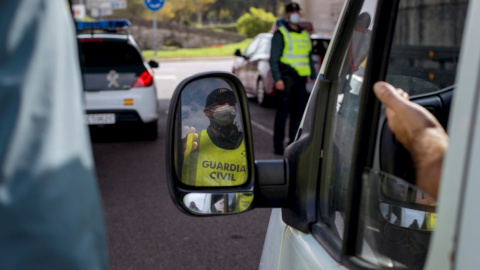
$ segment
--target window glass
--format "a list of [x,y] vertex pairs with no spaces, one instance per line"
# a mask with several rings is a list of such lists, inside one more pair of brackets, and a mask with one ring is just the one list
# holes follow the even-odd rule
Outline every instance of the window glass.
[[137,50],[127,43],[111,42],[104,41],[102,42],[82,42],[80,52],[80,62],[83,67],[120,67],[143,66],[143,61]]
[[256,51],[258,46],[261,39],[258,35],[247,47],[245,51],[244,56],[249,57],[251,57]]
[[321,184],[322,194],[322,200],[326,198],[328,203],[321,203],[321,213],[323,220],[333,233],[337,235],[337,240],[340,244],[343,233],[343,226],[347,204],[348,181],[351,170],[355,131],[357,127],[357,118],[359,103],[359,95],[361,87],[363,83],[364,69],[368,60],[367,56],[370,46],[372,23],[374,19],[374,13],[377,4],[377,0],[366,0],[361,10],[357,17],[355,25],[343,63],[339,76],[338,90],[336,95],[337,99],[337,105],[333,125],[331,138],[331,145],[326,147],[326,155],[324,159],[326,163],[328,174]]
[[238,99],[230,82],[219,78],[203,78],[191,82],[185,86],[181,93],[181,104],[176,112],[181,121],[179,121],[180,127],[176,130],[179,143],[176,154],[178,158],[176,167],[177,177],[183,184],[198,187],[214,187],[237,186],[246,183],[248,175],[247,159],[241,115],[241,109],[238,105]]
[[373,264],[384,268],[407,269],[423,269],[431,234],[436,224],[436,199],[413,185],[395,176],[367,168],[363,173],[361,206],[360,211],[360,223],[358,235],[358,241],[359,245],[358,254],[361,258]]
[[258,48],[257,52],[259,53],[268,54],[270,53],[271,37],[263,37],[260,42]]
[[[364,260],[383,268],[406,269],[422,269],[424,265],[432,232],[435,228],[436,218],[436,201],[433,197],[416,187],[393,175],[366,168],[362,180],[362,189],[357,241],[357,255]],[[454,84],[467,2],[451,4],[441,0],[431,1],[427,3],[414,2],[405,0],[400,2],[387,73],[387,81],[413,95],[423,94],[445,88]]]
[[453,85],[459,57],[459,51],[466,14],[467,0],[452,2],[441,0],[424,3],[412,1],[400,1],[399,9],[387,73],[387,81],[413,95],[423,94]]
[[132,88],[141,73],[145,71],[143,59],[137,50],[131,45],[125,42],[111,41],[104,40],[102,41],[93,41],[89,39],[84,39],[79,45],[79,57],[83,80],[83,87],[85,91],[112,90],[122,90]]

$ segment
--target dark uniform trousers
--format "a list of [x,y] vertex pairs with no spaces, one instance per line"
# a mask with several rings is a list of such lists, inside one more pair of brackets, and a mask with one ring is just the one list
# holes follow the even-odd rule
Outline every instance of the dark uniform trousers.
[[289,137],[289,144],[293,142],[301,121],[305,107],[307,95],[306,88],[307,77],[300,76],[295,72],[291,72],[287,73],[282,73],[282,79],[285,85],[285,91],[276,91],[277,97],[277,109],[274,126],[274,148],[276,153],[282,153],[284,148],[283,142],[285,137],[285,127],[288,114],[290,114]]

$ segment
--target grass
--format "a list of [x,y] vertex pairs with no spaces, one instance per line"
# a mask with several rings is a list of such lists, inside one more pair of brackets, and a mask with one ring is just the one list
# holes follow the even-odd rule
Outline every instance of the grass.
[[199,48],[183,49],[182,48],[176,49],[167,49],[157,50],[157,54],[158,55],[154,56],[154,50],[146,50],[142,51],[144,58],[149,59],[156,58],[160,59],[175,58],[184,58],[207,57],[214,57],[229,56],[233,56],[236,49],[240,49],[244,53],[245,49],[251,41],[251,39],[247,39],[241,42],[225,45],[220,45],[203,48]]

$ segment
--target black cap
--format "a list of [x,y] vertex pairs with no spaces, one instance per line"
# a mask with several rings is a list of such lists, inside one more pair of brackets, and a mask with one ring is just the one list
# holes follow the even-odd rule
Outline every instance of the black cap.
[[300,7],[298,3],[292,2],[288,4],[285,7],[285,11],[286,13],[296,11],[300,11]]
[[225,88],[220,88],[213,90],[208,96],[207,95],[205,108],[210,108],[216,105],[222,105],[226,103],[230,105],[235,105],[236,101],[236,99],[233,92],[232,91]]

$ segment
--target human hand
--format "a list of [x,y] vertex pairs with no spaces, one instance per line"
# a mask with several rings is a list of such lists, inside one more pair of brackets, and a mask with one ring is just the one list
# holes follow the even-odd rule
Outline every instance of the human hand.
[[409,152],[412,157],[416,172],[417,185],[424,190],[436,197],[437,196],[442,164],[444,155],[448,146],[448,136],[442,126],[432,114],[423,107],[413,102],[409,101],[409,95],[401,89],[399,89],[385,82],[376,82],[373,88],[374,92],[380,101],[386,105],[386,116],[388,120],[388,125],[394,134],[396,138]]
[[[197,149],[198,145],[198,133],[196,133],[196,131],[195,127],[184,126],[183,129],[185,135],[184,146],[184,155],[186,156]],[[188,150],[187,148],[187,138],[188,134],[192,134],[192,141],[191,145]]]
[[196,130],[196,128],[192,126],[193,127],[185,126],[183,128],[183,132],[186,136],[187,135],[191,133],[194,133]]
[[433,115],[423,107],[413,102],[409,101],[409,95],[401,89],[395,87],[385,82],[377,82],[374,86],[374,91],[380,101],[386,105],[386,114],[388,121],[388,125],[394,134],[396,138],[407,150],[411,152],[416,144],[417,139],[428,134],[425,133],[433,133],[440,137],[447,137],[445,130]]
[[282,91],[286,90],[285,89],[284,81],[282,80],[277,81],[275,82],[275,86],[276,90]]

